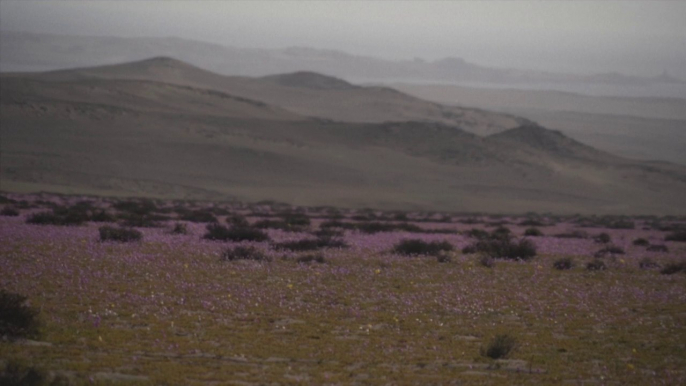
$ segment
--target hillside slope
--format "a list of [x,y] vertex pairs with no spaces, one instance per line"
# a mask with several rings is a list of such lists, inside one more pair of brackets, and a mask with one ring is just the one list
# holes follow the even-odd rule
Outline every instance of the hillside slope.
[[438,122],[457,126],[479,134],[486,135],[516,127],[529,121],[514,116],[475,109],[447,106],[413,97],[389,88],[355,86],[343,80],[316,73],[300,72],[257,78],[225,76],[206,71],[175,59],[164,57],[158,57],[136,62],[80,69],[55,71],[35,75],[23,74],[46,81],[72,81],[88,79],[140,79],[221,91],[231,95],[260,101],[283,108],[301,115],[339,121],[363,123],[400,122],[409,120]]
[[[304,205],[325,205],[406,209],[438,209],[459,211],[508,212],[544,211],[574,213],[686,214],[683,194],[686,190],[686,168],[677,165],[635,162],[612,156],[531,123],[489,136],[479,136],[448,124],[423,120],[399,122],[343,122],[308,118],[268,101],[248,97],[218,83],[216,88],[201,82],[206,73],[182,68],[174,61],[170,71],[143,66],[148,75],[128,69],[141,63],[106,69],[118,76],[86,76],[103,68],[32,75],[3,75],[0,99],[0,178],[3,190],[32,190],[184,198],[259,200],[269,199]],[[293,83],[279,86],[279,91],[297,88],[310,92],[357,91],[359,87],[314,74],[261,79],[241,79],[247,83]]]

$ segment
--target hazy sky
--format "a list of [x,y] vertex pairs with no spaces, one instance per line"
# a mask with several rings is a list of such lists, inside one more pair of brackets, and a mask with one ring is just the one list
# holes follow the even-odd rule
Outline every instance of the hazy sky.
[[291,46],[306,46],[341,50],[351,53],[397,59],[423,58],[429,60],[451,56],[490,66],[542,69],[580,73],[618,71],[630,74],[654,75],[665,70],[686,79],[686,1],[657,2],[565,1],[481,1],[477,2],[457,1],[344,1],[119,1],[1,0],[0,5],[0,29],[67,34],[123,36],[174,36],[244,47],[281,48]]

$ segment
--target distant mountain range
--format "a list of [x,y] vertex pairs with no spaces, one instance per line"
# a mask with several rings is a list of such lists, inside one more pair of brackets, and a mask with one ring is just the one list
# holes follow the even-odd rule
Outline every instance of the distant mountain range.
[[47,191],[174,198],[259,200],[268,199],[296,204],[480,212],[519,213],[529,211],[568,213],[685,214],[686,167],[667,163],[632,161],[607,154],[522,118],[480,110],[446,106],[418,99],[389,88],[356,86],[341,79],[311,72],[299,72],[255,78],[219,75],[172,58],[158,57],[130,63],[41,73],[12,73],[0,75],[0,180],[3,191]]
[[414,60],[394,61],[365,56],[352,55],[341,51],[296,47],[281,49],[259,49],[231,47],[176,38],[126,38],[53,35],[6,31],[1,31],[0,36],[0,71],[40,71],[120,63],[138,60],[155,56],[173,57],[218,74],[242,76],[262,76],[299,71],[317,72],[354,81],[411,81],[502,84],[599,83],[618,85],[643,85],[659,83],[685,83],[666,73],[652,77],[641,77],[612,73],[589,75],[578,75],[528,70],[493,68],[470,63],[460,58],[446,58],[434,61]]

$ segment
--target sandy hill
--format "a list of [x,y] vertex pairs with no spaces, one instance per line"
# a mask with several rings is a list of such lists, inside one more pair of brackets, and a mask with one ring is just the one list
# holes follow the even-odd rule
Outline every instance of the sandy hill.
[[[169,58],[154,59],[120,65],[36,74],[1,74],[0,123],[0,176],[4,190],[38,190],[184,198],[260,200],[269,199],[305,205],[363,206],[385,208],[501,212],[549,211],[555,212],[685,214],[683,194],[686,190],[686,168],[670,164],[642,163],[611,156],[550,130],[528,122],[489,136],[477,135],[458,123],[462,118],[431,119],[431,114],[449,108],[413,98],[391,89],[358,86],[324,75],[304,72],[257,79],[219,76]],[[482,120],[493,122],[503,115],[476,110]],[[380,122],[382,115],[405,109],[405,115]],[[343,120],[352,114],[359,119]]]
[[232,95],[265,102],[304,116],[348,122],[377,123],[392,121],[398,122],[410,120],[439,122],[458,126],[466,130],[485,135],[513,128],[527,122],[525,119],[506,114],[501,114],[466,108],[447,106],[419,99],[386,87],[366,87],[356,86],[337,78],[310,72],[299,72],[259,78],[235,77],[225,76],[206,71],[175,59],[163,56],[136,62],[71,70],[54,71],[41,74],[40,79],[52,81],[70,81],[96,78],[115,79],[140,79],[217,90]]
[[390,86],[416,97],[448,105],[456,104],[493,111],[499,111],[529,118],[548,128],[559,130],[566,135],[597,148],[623,157],[646,160],[662,160],[686,165],[686,116],[686,98],[594,96],[565,92],[546,90],[520,90],[510,89],[476,88],[452,85],[393,83]]
[[268,82],[272,82],[281,86],[305,88],[320,90],[341,90],[360,89],[360,86],[356,86],[344,80],[333,77],[323,75],[318,73],[306,71],[294,72],[296,73],[282,74],[263,77],[261,79]]

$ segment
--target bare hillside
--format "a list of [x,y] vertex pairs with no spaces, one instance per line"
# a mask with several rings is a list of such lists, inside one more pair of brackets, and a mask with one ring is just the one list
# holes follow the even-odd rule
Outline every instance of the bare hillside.
[[[37,74],[9,74],[1,76],[0,121],[0,168],[3,190],[77,192],[111,195],[140,195],[157,197],[258,200],[269,199],[298,204],[388,208],[443,209],[459,211],[510,212],[535,211],[605,213],[686,214],[683,196],[686,186],[686,168],[671,164],[641,163],[613,156],[529,122],[491,136],[479,136],[450,121],[418,119],[378,122],[373,119],[342,120],[360,108],[359,117],[382,108],[370,102],[347,105],[343,102],[368,98],[392,110],[404,105],[443,107],[390,90],[356,86],[321,74],[290,74],[262,79],[221,77],[172,60],[159,59],[116,66]],[[325,101],[315,110],[341,114],[341,118],[332,120],[301,113],[293,106],[315,104],[316,98]],[[490,112],[480,111],[484,120],[492,119]],[[299,100],[283,106],[275,101]]]

